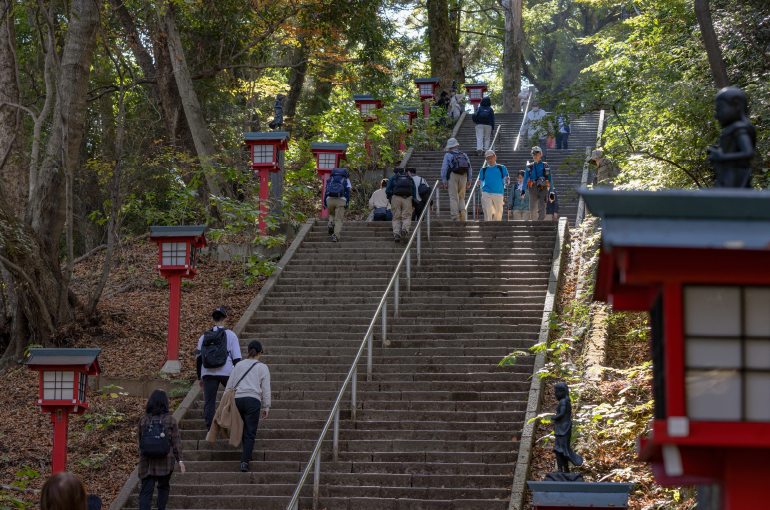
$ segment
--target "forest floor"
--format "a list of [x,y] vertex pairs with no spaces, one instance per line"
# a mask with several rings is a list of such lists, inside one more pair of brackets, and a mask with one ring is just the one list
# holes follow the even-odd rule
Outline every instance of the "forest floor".
[[[165,359],[169,294],[167,285],[157,272],[158,247],[153,241],[123,244],[115,253],[116,258],[96,314],[86,318],[81,311],[75,310],[76,320],[57,334],[57,343],[63,347],[94,347],[103,349],[98,359],[105,375],[141,378],[161,378],[160,369]],[[89,397],[90,410],[84,415],[71,418],[67,469],[83,479],[88,491],[102,497],[106,509],[120,491],[137,462],[135,425],[144,411],[145,399],[121,395],[113,388],[116,397],[90,392]],[[52,433],[49,416],[41,413],[35,404],[38,388],[37,374],[21,366],[15,366],[0,377],[0,469],[0,485],[15,485],[25,489],[40,489],[50,472]],[[211,313],[218,305],[228,308],[228,326],[233,327],[261,288],[267,277],[247,287],[244,282],[244,268],[241,262],[220,262],[204,255],[198,260],[198,277],[183,284],[180,324],[180,358],[183,372],[174,378],[195,380],[194,349],[201,334],[211,326]],[[91,258],[75,266],[72,287],[84,305],[98,280],[103,264],[103,255]],[[0,508],[38,503],[38,494],[0,488]],[[171,401],[174,409],[182,399],[177,397]]]

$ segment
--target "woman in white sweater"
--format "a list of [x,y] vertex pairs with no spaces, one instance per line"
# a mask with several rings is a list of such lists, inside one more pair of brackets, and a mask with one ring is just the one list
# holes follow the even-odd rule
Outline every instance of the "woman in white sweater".
[[248,473],[259,420],[267,418],[271,402],[270,375],[267,366],[259,361],[263,350],[260,342],[252,341],[248,347],[248,358],[241,360],[235,367],[230,376],[226,389],[235,389],[235,404],[244,423],[242,438],[243,448],[240,467],[240,471]]

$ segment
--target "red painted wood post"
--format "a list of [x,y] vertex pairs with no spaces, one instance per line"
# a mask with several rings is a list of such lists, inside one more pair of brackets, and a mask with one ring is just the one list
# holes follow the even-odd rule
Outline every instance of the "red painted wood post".
[[[327,181],[330,175],[330,172],[321,172],[322,186],[322,196],[321,194],[322,203],[323,205],[323,200],[325,196],[326,187]],[[328,209],[322,206],[321,215],[322,219],[328,217]]]
[[181,302],[181,284],[182,276],[180,272],[167,277],[170,292],[169,311],[168,344],[168,361],[179,361],[179,329]]
[[58,408],[51,413],[51,418],[54,428],[53,446],[52,467],[52,474],[66,471],[67,450],[68,442],[68,413],[67,409]]
[[428,120],[430,113],[430,102],[431,101],[427,100],[423,103],[423,108],[424,118]]
[[261,235],[266,235],[267,231],[266,224],[264,220],[268,213],[269,197],[269,171],[264,168],[260,168],[258,171],[260,186],[259,196],[260,208],[258,228]]

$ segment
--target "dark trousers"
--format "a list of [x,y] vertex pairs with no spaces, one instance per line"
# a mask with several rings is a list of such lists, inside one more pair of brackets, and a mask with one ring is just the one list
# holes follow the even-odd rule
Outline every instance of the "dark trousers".
[[557,133],[555,139],[556,137],[556,149],[563,149],[567,150],[568,148],[568,140],[569,134]]
[[202,378],[203,383],[204,401],[204,416],[207,429],[210,429],[216,410],[216,398],[220,383],[224,387],[226,386],[230,376],[224,376],[204,375]]
[[412,221],[417,221],[422,213],[426,205],[425,202],[419,201],[421,202],[417,202],[414,208],[412,215]]
[[247,463],[251,461],[260,415],[261,407],[261,401],[252,397],[235,398],[235,404],[244,423],[242,437],[243,449],[241,458],[241,462]]
[[165,510],[169,496],[170,488],[169,484],[171,473],[164,476],[155,476],[149,475],[141,480],[141,488],[139,498],[139,510],[150,510],[151,506],[152,498],[156,483],[158,491],[157,504],[158,510]]

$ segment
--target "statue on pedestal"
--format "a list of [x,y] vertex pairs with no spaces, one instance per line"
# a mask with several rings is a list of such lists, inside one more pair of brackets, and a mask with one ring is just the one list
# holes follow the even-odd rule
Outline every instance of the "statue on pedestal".
[[283,114],[283,103],[284,95],[278,94],[274,103],[274,119],[269,123],[269,127],[274,131],[280,130],[283,125],[284,121]]
[[755,157],[756,135],[755,129],[748,117],[748,108],[746,94],[737,87],[726,87],[719,92],[715,101],[715,116],[723,129],[721,133],[718,146],[713,146],[707,149],[708,154],[715,171],[715,180],[714,187],[749,188],[751,179],[751,160]]
[[556,410],[556,414],[551,416],[551,419],[554,423],[554,433],[555,437],[554,448],[557,464],[558,471],[562,473],[569,473],[569,463],[579,466],[583,464],[583,459],[571,449],[572,425],[571,415],[572,411],[568,387],[565,383],[561,382],[554,385],[554,394],[558,402]]

